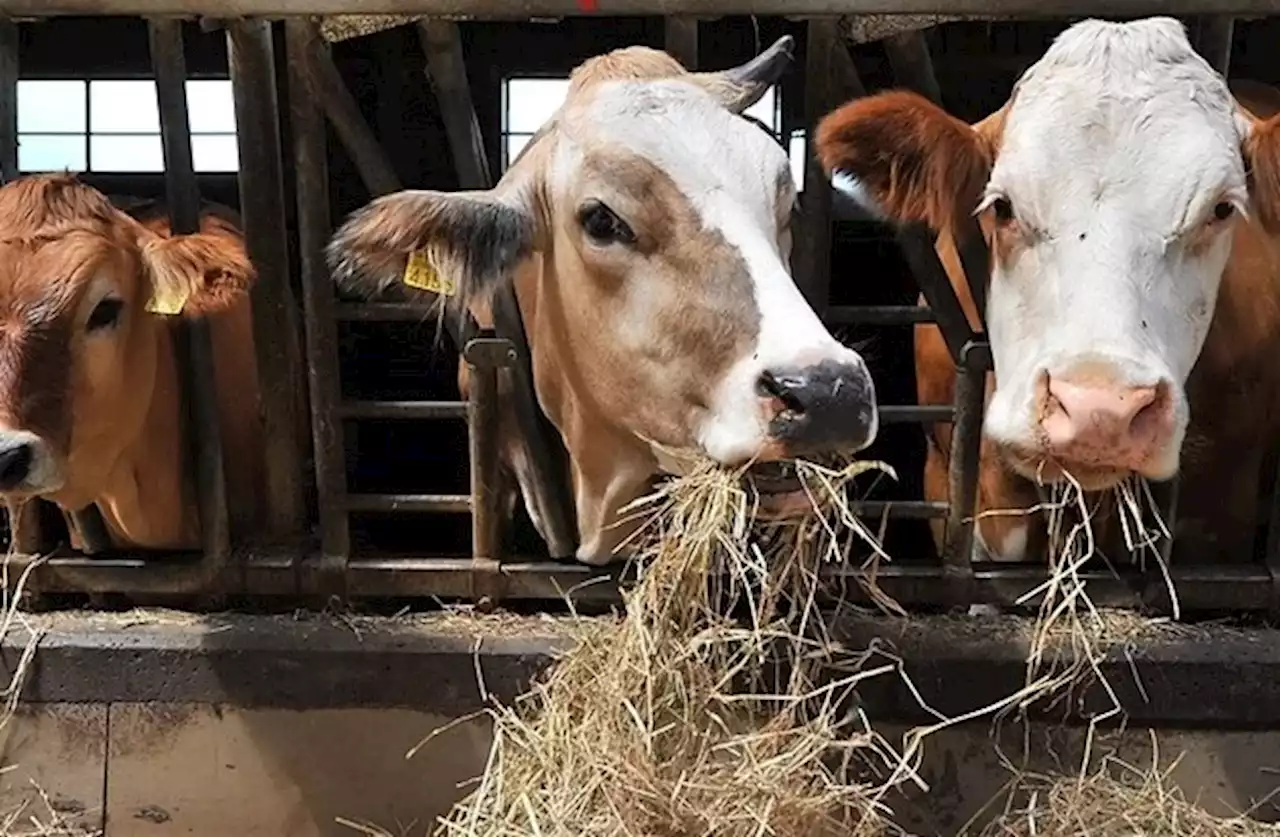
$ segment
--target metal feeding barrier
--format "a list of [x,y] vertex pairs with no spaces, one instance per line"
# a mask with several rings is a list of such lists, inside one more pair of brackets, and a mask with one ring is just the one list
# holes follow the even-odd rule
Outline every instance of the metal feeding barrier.
[[[471,375],[467,401],[346,400],[339,380],[338,323],[422,322],[430,312],[418,304],[341,302],[335,295],[322,252],[331,231],[327,130],[331,128],[372,197],[403,188],[398,175],[343,80],[314,19],[291,16],[283,23],[287,82],[277,79],[272,16],[343,12],[340,0],[147,0],[150,15],[204,13],[207,27],[226,29],[238,129],[240,205],[248,250],[262,277],[253,290],[254,332],[262,391],[269,504],[267,532],[240,532],[229,509],[217,415],[218,398],[207,326],[195,321],[181,325],[179,347],[203,537],[200,555],[117,555],[95,543],[89,555],[53,554],[35,572],[38,593],[113,593],[136,599],[178,596],[209,602],[230,595],[269,596],[560,600],[571,589],[581,598],[613,598],[615,575],[562,560],[541,561],[503,554],[504,516],[498,425],[501,409],[514,412],[521,446],[535,474],[532,497],[554,559],[570,559],[576,544],[566,455],[558,434],[538,408],[524,329],[512,289],[497,295],[492,333],[451,317],[443,320]],[[922,501],[865,502],[859,512],[870,517],[943,519],[946,545],[939,564],[885,564],[876,577],[885,591],[906,605],[1008,604],[1046,578],[1043,565],[983,566],[971,562],[985,388],[993,360],[982,327],[971,325],[923,227],[902,229],[895,238],[928,306],[829,306],[832,197],[826,177],[811,153],[806,165],[802,223],[795,251],[797,283],[829,325],[902,326],[936,322],[957,368],[952,405],[884,405],[883,423],[953,423],[953,446],[948,475],[951,503]],[[804,122],[810,127],[846,99],[865,94],[835,13],[890,12],[1079,15],[1099,3],[1010,0],[963,5],[939,0],[704,1],[681,5],[681,14],[827,14],[806,23]],[[471,490],[466,494],[352,493],[348,487],[343,423],[368,419],[468,422]],[[200,200],[191,158],[181,24],[170,17],[148,20],[160,109],[168,203],[174,233],[198,230]],[[467,80],[457,23],[434,18],[416,23],[461,188],[487,188],[492,182]],[[365,556],[352,552],[351,515],[364,512],[471,515],[471,557]],[[1280,601],[1280,508],[1274,501],[1266,565],[1172,568],[1182,603],[1188,609],[1270,610]],[[17,24],[0,22],[0,165],[6,178],[16,175]],[[937,100],[939,94],[924,36],[918,32],[894,36],[884,45],[897,83]],[[1216,4],[1106,0],[1106,14],[1280,12],[1280,0],[1237,0]],[[1162,603],[1162,578],[1099,573],[1089,579],[1091,594],[1099,604]],[[490,0],[398,0],[361,6],[359,11],[509,16],[509,5]],[[988,255],[976,224],[960,236],[960,252],[972,295],[982,311]],[[1203,18],[1195,30],[1198,47],[1221,72],[1230,56],[1231,18]],[[697,67],[698,22],[685,16],[665,18],[667,48],[691,69]],[[140,0],[40,0],[38,13],[138,13]],[[520,16],[584,14],[578,0],[541,0],[519,4]],[[300,307],[295,301],[285,220],[285,195],[295,200]],[[609,14],[671,12],[662,0],[614,0]],[[41,540],[24,521],[18,551],[33,554]],[[36,13],[27,0],[0,0],[0,14]],[[1176,508],[1176,482],[1162,491],[1168,525]],[[87,509],[78,528],[92,532],[94,514]],[[281,100],[291,145],[282,148]],[[305,500],[313,486],[317,506],[312,520]],[[247,12],[259,17],[217,22]]]

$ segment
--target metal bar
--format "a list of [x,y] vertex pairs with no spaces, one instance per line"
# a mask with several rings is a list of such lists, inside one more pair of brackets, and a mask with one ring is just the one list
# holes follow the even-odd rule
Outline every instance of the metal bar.
[[932,310],[924,306],[908,306],[884,305],[882,306],[832,306],[828,308],[824,320],[830,325],[907,325],[936,322],[936,318]]
[[921,225],[909,225],[898,231],[896,237],[911,271],[927,301],[939,326],[943,338],[953,358],[959,362],[961,353],[975,337],[957,297],[950,280],[936,253],[932,234]]
[[[812,130],[807,136],[800,223],[793,251],[793,270],[797,284],[809,303],[820,316],[824,314],[830,302],[830,264],[832,208],[832,187],[814,151]],[[835,77],[833,67],[835,50],[844,48],[837,18],[810,20],[807,26],[804,101],[806,125],[815,125],[839,103],[831,87]]]
[[[944,14],[972,16],[982,19],[1009,17],[1044,18],[1103,16],[1116,19],[1157,15],[1181,16],[1202,13],[1263,16],[1280,13],[1280,0],[611,0],[607,5],[608,16],[651,15],[679,15],[712,17],[730,15],[784,15],[797,17],[852,14]],[[354,10],[364,15],[382,14],[471,17],[498,20],[587,16],[600,17],[596,4],[573,0],[523,0],[515,4],[509,0],[363,0],[357,5],[351,0],[0,0],[0,13],[18,17],[46,17],[67,15],[206,16],[213,18],[274,17],[351,14]]]
[[423,420],[452,419],[466,418],[468,414],[468,406],[466,402],[456,401],[345,401],[337,404],[336,411],[341,419],[378,419]]
[[81,545],[81,551],[90,555],[110,551],[113,544],[107,527],[99,509],[96,504],[92,504],[69,515],[77,531]]
[[950,505],[944,502],[922,501],[867,501],[852,504],[855,512],[861,516],[874,517],[886,516],[890,518],[907,519],[934,519],[946,517]]
[[664,50],[681,63],[687,70],[698,70],[698,47],[699,25],[697,18],[679,16],[669,16],[664,19]]
[[950,501],[945,530],[943,557],[944,569],[953,591],[953,604],[968,605],[971,599],[973,537],[977,502],[981,447],[982,422],[985,399],[986,364],[982,363],[978,353],[971,343],[963,353],[956,370],[954,400],[955,410],[948,470],[948,496]]
[[402,184],[391,163],[365,119],[358,103],[347,87],[326,45],[315,31],[304,36],[309,42],[307,47],[310,57],[308,68],[312,74],[311,81],[313,94],[355,165],[368,191],[374,197],[402,190]]
[[[222,446],[219,403],[214,374],[215,364],[208,322],[183,318],[175,335],[180,362],[178,368],[185,374],[182,388],[188,404],[188,442],[194,453],[203,552],[202,571],[192,580],[191,589],[218,584],[230,567],[230,528]],[[195,233],[200,229],[200,196],[193,168],[186,89],[186,68],[181,23],[173,20],[150,20],[148,26],[160,117],[171,234],[180,235]]]
[[247,252],[260,274],[252,289],[254,339],[261,383],[261,408],[265,449],[267,534],[275,538],[300,538],[307,528],[304,476],[307,444],[306,396],[297,302],[291,289],[275,59],[271,23],[259,20],[235,20],[226,27],[237,129],[240,200]]
[[469,495],[393,494],[348,494],[343,501],[344,508],[350,512],[434,513],[462,513],[471,511],[472,501]]
[[18,24],[9,18],[0,18],[0,178],[7,183],[19,177],[17,125],[17,84],[19,76],[19,33]]
[[503,494],[499,437],[500,409],[498,383],[499,370],[515,362],[517,356],[514,347],[506,340],[483,338],[470,341],[462,353],[470,369],[469,401],[467,407],[469,435],[470,483],[472,511],[472,600],[490,607],[501,598],[501,572],[503,521]]
[[482,134],[475,112],[468,80],[458,25],[450,20],[428,19],[418,23],[417,30],[427,59],[428,73],[445,125],[460,189],[475,190],[491,188],[493,182],[489,169]]
[[305,320],[305,336],[320,545],[321,587],[313,592],[324,596],[345,595],[346,566],[350,556],[349,518],[341,500],[347,492],[344,432],[343,434],[337,324],[333,286],[325,263],[324,248],[331,228],[325,124],[310,87],[308,43],[315,35],[315,22],[294,18],[285,23],[288,76],[289,113],[295,173],[299,259]]
[[899,33],[885,38],[883,43],[895,80],[901,85],[911,89],[937,104],[942,105],[941,89],[935,75],[924,32],[917,30]]

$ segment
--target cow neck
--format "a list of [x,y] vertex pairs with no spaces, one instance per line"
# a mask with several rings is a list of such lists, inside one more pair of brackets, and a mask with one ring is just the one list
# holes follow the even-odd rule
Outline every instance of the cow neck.
[[199,524],[194,502],[194,491],[183,466],[187,460],[180,384],[174,354],[172,331],[167,324],[154,328],[156,344],[156,373],[148,410],[139,435],[122,453],[108,475],[104,490],[93,500],[115,548],[191,549],[199,547]]

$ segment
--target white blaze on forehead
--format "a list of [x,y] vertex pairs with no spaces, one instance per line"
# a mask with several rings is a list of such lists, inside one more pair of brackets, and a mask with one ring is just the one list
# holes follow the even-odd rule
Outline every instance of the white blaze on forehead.
[[599,85],[579,113],[570,115],[564,128],[580,143],[597,142],[627,149],[652,163],[670,177],[707,228],[720,234],[740,255],[748,270],[761,325],[750,354],[736,362],[716,388],[698,439],[707,454],[722,462],[741,461],[757,453],[768,432],[757,405],[756,381],[765,369],[806,367],[824,360],[862,364],[861,358],[834,339],[797,289],[779,246],[779,219],[787,216],[795,196],[788,157],[780,145],[754,125],[728,111],[704,91],[684,81],[615,82]]
[[1017,84],[986,194],[1008,198],[1024,235],[1010,260],[994,265],[987,313],[998,386],[988,413],[987,432],[1003,441],[1029,443],[1035,422],[1034,389],[1039,373],[1060,374],[1085,355],[1110,365],[1122,385],[1143,386],[1167,380],[1173,384],[1179,438],[1187,415],[1181,390],[1204,341],[1230,245],[1229,232],[1210,247],[1189,248],[1188,236],[1224,199],[1245,208],[1246,186],[1234,103],[1222,78],[1192,49],[1179,22],[1168,17],[1123,24],[1087,21],[1067,30]]

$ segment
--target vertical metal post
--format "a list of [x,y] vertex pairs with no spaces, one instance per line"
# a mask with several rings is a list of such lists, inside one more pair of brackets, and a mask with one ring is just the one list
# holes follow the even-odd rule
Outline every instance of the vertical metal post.
[[471,369],[468,408],[470,467],[470,486],[472,513],[473,600],[479,605],[493,605],[501,597],[501,570],[502,494],[500,481],[498,376],[499,370],[515,362],[517,354],[510,342],[504,339],[480,338],[468,342],[462,356]]
[[10,18],[0,16],[0,178],[7,183],[19,177],[17,123],[17,85],[19,74],[19,26]]
[[941,105],[941,89],[935,75],[924,32],[916,30],[892,35],[884,39],[884,46],[895,78],[898,82],[931,100],[935,103]]
[[1196,49],[1214,69],[1224,77],[1228,76],[1234,36],[1234,17],[1227,15],[1204,15],[1199,18],[1195,36]]
[[[196,468],[204,568],[200,581],[214,588],[224,582],[230,559],[230,537],[218,398],[215,381],[214,360],[208,322],[184,318],[175,330],[175,342],[182,379],[182,390],[188,409],[184,418]],[[155,19],[148,21],[151,55],[156,82],[165,167],[165,176],[171,231],[176,236],[199,231],[200,199],[193,167],[186,90],[186,73],[181,22],[174,19]]]
[[308,43],[315,35],[316,23],[299,17],[285,22],[288,65],[288,98],[295,173],[299,251],[305,321],[304,325],[320,535],[321,590],[311,591],[326,596],[343,596],[350,550],[349,519],[343,501],[347,491],[343,426],[337,409],[341,400],[338,355],[338,338],[333,289],[322,252],[331,229],[327,160],[326,126],[310,86]]
[[666,16],[664,20],[664,50],[677,60],[688,70],[696,70],[698,66],[698,46],[699,26],[697,18],[674,16]]
[[[830,183],[813,150],[813,136],[810,130],[807,142],[803,187],[801,221],[794,247],[794,275],[803,294],[820,317],[824,317],[829,306],[832,199]],[[817,125],[823,116],[837,104],[832,95],[832,86],[836,77],[835,66],[835,52],[844,49],[837,18],[820,18],[808,22],[805,70],[805,112],[807,125]]]
[[260,374],[265,446],[267,529],[272,538],[286,540],[300,539],[307,527],[304,487],[306,435],[304,416],[306,398],[297,307],[290,284],[276,74],[271,22],[239,18],[228,25],[227,36],[237,129],[240,198],[247,250],[260,275],[252,290],[254,337]]

